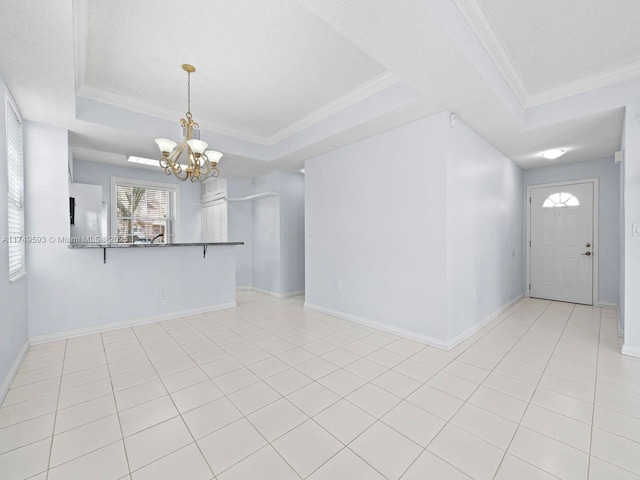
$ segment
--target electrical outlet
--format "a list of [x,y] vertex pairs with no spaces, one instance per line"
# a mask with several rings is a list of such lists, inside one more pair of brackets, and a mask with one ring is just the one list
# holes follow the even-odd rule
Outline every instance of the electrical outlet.
[[160,294],[160,299],[164,300],[166,298],[166,294],[165,291],[161,291]]
[[342,282],[340,281],[338,281],[336,286],[338,291],[340,291],[342,288]]

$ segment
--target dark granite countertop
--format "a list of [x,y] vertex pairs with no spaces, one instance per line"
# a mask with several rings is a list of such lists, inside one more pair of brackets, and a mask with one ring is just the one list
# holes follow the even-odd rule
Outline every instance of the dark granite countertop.
[[225,246],[244,245],[244,242],[196,242],[192,243],[182,243],[160,244],[136,244],[114,243],[72,243],[68,245],[68,248],[75,249],[98,248],[104,249],[105,248],[147,248],[170,247],[208,246]]

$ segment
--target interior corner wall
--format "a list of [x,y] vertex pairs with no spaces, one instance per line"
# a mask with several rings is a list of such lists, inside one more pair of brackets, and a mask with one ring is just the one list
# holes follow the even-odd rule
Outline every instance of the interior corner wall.
[[[231,201],[227,203],[228,235],[228,241],[233,242],[239,241],[245,244],[236,247],[236,287],[247,289],[252,287],[253,283],[253,202],[249,201]],[[227,180],[227,198],[240,198],[249,196],[253,194],[251,179],[243,179],[239,180]]]
[[456,125],[447,131],[446,180],[447,190],[444,204],[447,214],[446,224],[447,240],[446,248],[447,268],[447,339],[452,339],[510,303],[523,293],[523,210],[522,206],[523,176],[522,169],[498,151],[483,138],[459,120]]
[[624,161],[624,147],[626,143],[626,120],[622,130],[621,148],[623,160],[620,166],[618,184],[619,182],[619,214],[618,218],[619,222],[619,271],[618,302],[618,336],[624,336],[625,323],[624,319],[625,303],[625,221],[626,223],[624,197],[625,190],[624,186],[625,180],[625,171],[626,161]]
[[598,284],[599,298],[593,299],[595,303],[603,302],[609,304],[617,304],[619,299],[620,211],[620,166],[614,163],[614,157],[526,170],[524,174],[524,185],[525,189],[523,199],[526,200],[526,187],[536,185],[593,178],[599,178],[599,194],[598,198],[599,216],[597,237],[599,257],[598,262]]
[[391,330],[399,330],[440,342],[446,341],[446,163],[444,155],[445,137],[449,128],[449,113],[443,112],[357,142],[305,161],[306,299],[307,306],[350,318],[377,323]]
[[0,192],[4,192],[0,197],[0,241],[0,264],[0,303],[1,307],[0,322],[0,404],[11,380],[10,376],[15,372],[11,370],[16,364],[21,350],[27,341],[28,335],[27,276],[25,276],[15,281],[10,281],[8,271],[8,242],[7,193],[7,167],[6,122],[5,102],[9,93],[1,76],[0,79],[0,98],[2,102],[2,108],[0,108],[0,173]]
[[637,294],[640,290],[640,234],[634,235],[634,230],[640,228],[640,101],[636,104],[627,106],[625,114],[624,147],[624,216],[623,225],[624,247],[624,279],[623,283],[624,293],[623,305],[624,327],[624,342],[623,353],[629,354],[640,357],[640,295]]
[[304,175],[280,171],[279,176],[280,238],[281,262],[281,295],[285,296],[304,293],[305,289],[305,274],[304,264],[305,260],[304,239],[304,204],[305,186]]
[[253,289],[279,297],[285,297],[304,293],[304,179],[302,175],[281,171],[277,171],[252,180],[252,194],[273,193],[277,195],[257,198],[252,201],[252,221],[253,241],[252,258],[253,262],[252,271]]
[[[280,205],[279,196],[256,198],[253,202],[253,217],[252,221],[253,241],[252,258],[253,256],[252,275],[253,282],[252,287],[260,291],[278,296],[281,294],[281,271],[280,264],[281,260],[280,241]],[[279,191],[278,171],[252,180],[253,194]]]

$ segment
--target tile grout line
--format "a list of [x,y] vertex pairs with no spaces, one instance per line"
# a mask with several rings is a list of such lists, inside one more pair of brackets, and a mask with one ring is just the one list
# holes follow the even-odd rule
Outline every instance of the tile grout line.
[[[160,424],[179,416],[186,429],[193,440],[194,444],[196,445],[213,476],[213,480],[214,480],[218,477],[214,472],[191,431],[185,421],[181,413],[167,389],[163,381],[154,364],[149,356],[136,331],[132,328],[133,333],[140,344],[157,376],[164,388],[178,415],[162,421],[147,428],[152,428]],[[140,467],[135,471],[138,471],[180,450],[189,445],[184,445],[174,450],[151,462]],[[166,330],[160,322],[155,322],[174,342],[176,341],[171,334]],[[132,436],[140,432],[135,432],[129,436]],[[126,443],[125,445],[125,452],[126,450]],[[193,361],[190,356],[188,357]],[[178,343],[178,346],[182,347]],[[147,430],[144,429],[140,431]],[[206,376],[206,372],[204,372]]]
[[[524,418],[531,403],[531,400],[535,394],[543,377],[545,372],[552,357],[557,348],[564,333],[571,320],[571,316],[572,316],[575,310],[575,304],[574,304],[556,341],[554,347],[549,356],[544,369],[540,378],[537,383],[529,401],[528,401],[524,411],[521,416],[514,433],[510,440],[508,445],[504,452],[504,454],[493,477],[494,479],[498,472],[503,462],[507,455],[515,437],[520,427],[527,428],[527,427],[521,425]],[[534,466],[537,468],[553,476],[556,476],[538,466]],[[553,300],[549,304],[549,306],[553,304]],[[519,459],[528,463],[525,460]],[[537,321],[540,317],[535,321]]]
[[597,383],[598,377],[598,371],[600,350],[600,346],[602,331],[602,307],[600,310],[600,315],[598,323],[598,341],[596,351],[596,355],[595,376],[594,381],[593,404],[590,433],[589,444],[588,460],[587,467],[587,480],[591,477],[591,463],[593,440],[593,436],[595,425],[594,423],[596,407],[596,396],[598,387]]
[[[261,435],[267,444],[266,446],[268,445],[272,447],[278,454],[292,469],[297,475],[297,471],[291,467],[287,461],[280,454],[277,449],[274,448],[271,443],[264,436],[253,424],[242,411],[239,410],[232,401],[228,398],[228,394],[225,393],[221,390],[220,390],[224,397],[225,398],[235,407],[241,415],[243,419],[244,419],[251,424],[256,431]],[[190,354],[184,350],[183,346],[177,342],[171,333],[166,329],[164,325],[160,324],[160,322],[157,322],[162,329],[167,333],[186,354],[191,360],[195,362],[198,368],[200,368],[207,377],[208,381],[212,381],[213,384],[218,388],[214,381],[212,377],[210,377],[207,373],[203,371],[200,365],[191,358],[191,354]],[[212,341],[214,341],[209,337],[196,326],[195,326],[190,322],[183,317],[179,317],[192,327],[199,331],[200,333],[204,335]],[[280,400],[281,399],[287,399],[274,389],[276,392],[280,397],[280,398],[260,408],[264,408]],[[214,430],[214,432],[211,432],[203,437],[201,438],[204,438],[209,435],[210,435],[215,432],[224,428],[227,426],[237,422],[240,418],[230,423],[220,428],[221,429]],[[259,377],[257,377],[261,379],[236,391],[239,391],[245,388],[247,388],[258,383],[262,382],[267,383],[263,381],[265,380]],[[245,457],[229,467],[223,471],[219,472],[222,473],[231,468],[247,458],[249,457]],[[226,373],[231,373],[234,371],[240,370],[242,368],[248,368],[246,367],[248,366],[243,364],[242,366],[235,370],[219,375],[220,376],[228,374]],[[195,438],[191,432],[190,429],[187,428],[189,432],[194,439],[194,442],[198,447],[200,449],[200,447]],[[227,357],[231,357],[234,358],[235,356],[229,353],[225,350]],[[271,357],[277,357],[277,354],[274,354],[265,350],[266,352],[270,354]],[[261,348],[249,340],[246,340],[250,343],[252,344],[257,348]],[[249,456],[253,455],[254,454],[258,451],[263,449],[264,447],[259,448],[256,452],[252,452]],[[305,414],[308,418],[305,422],[309,420],[312,420],[312,418]],[[205,456],[204,455],[201,450],[200,450],[206,462],[208,463]],[[223,344],[221,345],[215,344],[217,345],[224,350]],[[317,358],[318,356],[314,354],[311,352],[309,352]],[[182,415],[176,407],[176,410],[178,410],[180,416],[182,417]],[[259,362],[262,360],[257,360],[259,361],[254,362],[254,364]],[[208,402],[208,403],[212,403],[217,400],[213,400],[212,402]],[[247,321],[240,317],[237,318],[240,318],[244,321]],[[159,377],[161,381],[162,381],[162,377]],[[273,389],[272,387],[267,384],[269,387]],[[302,373],[304,376],[304,372],[299,372]],[[287,402],[291,403],[288,399]],[[299,348],[297,346],[293,348]],[[271,376],[277,375],[277,373],[273,375]],[[316,381],[312,379],[312,382]],[[201,406],[193,408],[201,408],[199,407]],[[204,381],[200,383],[203,383],[207,380]],[[295,368],[293,367],[289,366],[291,367],[289,368]],[[289,432],[286,432],[284,435]],[[234,393],[236,392],[232,392],[230,393]],[[294,407],[296,407],[294,403]],[[256,412],[252,412],[250,413],[254,413]],[[241,351],[239,354],[242,353]],[[279,340],[274,340],[277,341]],[[188,388],[190,387],[185,387]],[[300,387],[303,388],[305,387]],[[169,396],[171,395],[170,393]],[[175,407],[175,402],[174,405]]]
[[[213,379],[218,377],[210,377],[207,373],[202,370],[201,365],[194,361],[196,364],[203,372],[212,383],[220,390],[223,395],[234,407],[240,413],[242,417],[238,419],[237,419],[230,423],[212,432],[202,437],[200,440],[232,424],[235,423],[241,419],[245,419],[258,433],[264,440],[266,443],[266,445],[251,453],[246,457],[245,457],[232,465],[228,467],[224,470],[219,473],[223,473],[228,470],[232,468],[236,465],[243,461],[247,458],[253,455],[267,446],[270,446],[277,454],[291,469],[298,477],[302,478],[300,474],[289,463],[272,444],[255,426],[248,417],[248,415],[246,415],[239,409],[237,407],[234,402],[229,399],[227,394],[218,387]],[[247,388],[260,382],[264,382],[266,384],[276,392],[280,397],[280,398],[264,406],[257,410],[255,411],[261,410],[261,409],[273,404],[281,399],[285,399],[286,401],[290,403],[296,408],[300,410],[297,406],[290,401],[284,396],[283,395],[268,384],[262,378],[258,377],[260,380],[240,389],[235,391],[239,391],[245,388]],[[258,348],[267,352],[271,357],[271,358],[277,358],[277,354],[274,354],[263,349],[259,346],[250,341],[248,342],[257,347]],[[206,336],[206,334],[196,326],[195,326],[190,322],[184,318],[182,319],[186,322],[201,333]],[[313,419],[311,418],[313,417],[309,417],[304,411],[301,411],[307,418],[308,419],[301,423],[304,423],[308,421]],[[288,431],[282,434],[281,436],[274,440],[274,441],[290,432],[292,430],[298,427],[296,426],[295,426]],[[198,447],[200,449],[200,447],[194,436],[194,441]],[[247,368],[247,366],[243,364],[243,366],[237,369],[238,370],[241,368]],[[204,459],[208,462],[205,457],[203,452],[200,450],[202,455],[203,455]],[[233,357],[234,356],[230,354],[225,351],[229,357]],[[166,329],[163,324],[161,326],[166,332]],[[224,348],[222,345],[218,345],[218,346],[224,350]],[[298,390],[302,389],[303,388],[309,384],[299,388]],[[258,363],[263,360],[258,360],[260,361],[254,362],[255,363],[253,364]],[[310,384],[316,381],[311,378],[312,382]],[[242,319],[243,321],[247,321],[245,320],[238,316],[238,318]],[[193,360],[193,358],[191,358],[190,354],[186,354]],[[292,365],[288,367],[295,369]],[[213,402],[218,400],[213,400],[212,402],[208,402],[207,404]],[[225,373],[220,375],[220,376],[225,375],[227,374]],[[249,369],[254,375],[255,375],[255,373]],[[293,348],[301,348],[297,346]],[[253,413],[256,413],[252,411],[249,415]],[[301,372],[300,373],[306,376],[305,374]],[[316,355],[312,353],[315,357],[317,357]],[[277,373],[273,375],[272,376],[278,375],[277,374]],[[276,342],[280,340],[278,340],[273,341]],[[201,406],[193,408],[201,408],[199,407]],[[190,429],[188,429],[190,433],[191,433]],[[231,372],[226,372],[229,373],[233,373]],[[211,338],[209,337],[207,336],[207,338]],[[236,392],[232,392],[230,393],[234,393]],[[267,359],[270,358],[269,356]],[[307,376],[309,379],[310,377]],[[211,341],[213,341],[212,338]],[[279,352],[282,353],[284,352]]]
[[54,416],[54,421],[52,429],[50,450],[49,455],[46,472],[46,479],[48,480],[51,467],[51,461],[55,434],[55,430],[59,405],[60,401],[60,397],[62,389],[62,382],[64,374],[64,362],[66,358],[67,351],[68,345],[68,340],[65,340],[64,346],[65,346],[64,350],[62,367],[61,372],[60,379],[60,383],[58,389],[58,396],[56,404],[56,408]]
[[129,457],[124,440],[124,433],[122,427],[120,416],[120,412],[115,395],[115,390],[112,381],[111,371],[109,365],[103,334],[99,334],[104,352],[105,358],[107,361],[107,368],[109,375],[109,381],[111,388],[111,393],[116,411],[116,413],[118,420],[119,430],[120,428],[122,446],[124,451],[127,468],[129,476],[131,475],[131,469],[129,459]]
[[[296,428],[301,425],[307,422],[307,421],[311,421],[313,422],[319,427],[323,429],[323,431],[327,432],[331,437],[336,439],[339,443],[343,445],[343,447],[337,452],[311,472],[308,474],[311,475],[318,469],[322,467],[325,463],[329,461],[339,453],[346,448],[348,448],[346,444],[345,444],[334,436],[332,433],[327,430],[315,420],[314,419],[315,416],[331,407],[343,399],[349,401],[344,397],[342,397],[338,394],[330,389],[327,389],[337,395],[338,395],[338,400],[337,400],[324,408],[318,412],[317,412],[312,416],[310,416],[303,411],[302,412],[307,418],[307,420],[306,420],[299,425],[296,426],[292,428],[275,439],[273,440],[275,441],[282,437]],[[290,403],[296,408],[300,410],[298,407],[289,400],[286,397],[291,394],[308,386],[314,383],[318,383],[321,387],[328,388],[318,382],[317,379],[310,377],[306,374],[297,369],[296,366],[291,366],[290,364],[290,368],[295,370],[303,375],[304,375],[311,379],[311,383],[308,384],[298,389],[291,392],[286,396],[282,396],[279,392],[275,391],[281,396],[281,399],[284,399]],[[240,412],[243,416],[264,439],[266,441],[268,445],[272,447],[275,452],[282,458],[285,463],[291,467],[292,471],[294,471],[299,477],[300,475],[289,463],[272,444],[273,443],[268,440],[264,436],[253,424],[249,418],[240,411]],[[292,350],[296,348],[301,348],[308,352],[316,358],[321,358],[320,356],[314,353],[307,350],[301,345],[297,345],[292,348],[279,353],[283,353],[287,351]],[[324,378],[324,376],[330,375],[332,373],[343,368],[333,364],[334,366],[338,367],[336,371],[335,369],[334,371],[327,374],[322,377],[317,378],[319,379]],[[376,346],[378,347],[368,354],[367,355],[383,348],[385,348],[382,346]],[[277,355],[267,351],[271,356],[271,357],[278,358]],[[240,460],[240,461],[233,465],[227,468],[227,470],[231,468],[239,463],[244,460]],[[262,407],[260,408],[264,408],[274,403],[279,400],[275,400],[277,401],[272,402],[269,404]],[[353,341],[348,343],[352,343],[365,337],[362,337],[357,339],[353,339]],[[226,394],[225,395],[225,396],[234,406],[236,408],[234,403],[229,399],[228,398]],[[289,335],[288,337],[278,337],[282,340],[283,340],[290,337]],[[329,336],[334,335],[332,334],[328,335],[325,336],[320,338],[326,338]],[[379,375],[381,375],[387,371],[390,370],[385,366],[383,367],[388,369],[384,372]],[[342,347],[337,347],[333,349],[331,350],[334,350]],[[369,383],[366,379],[362,379],[366,381],[365,386],[368,382]],[[280,340],[276,340],[273,342],[269,342],[272,343],[279,341]],[[377,332],[374,332],[369,335],[372,335],[376,333]],[[221,345],[220,347],[224,350],[224,347]],[[361,355],[360,359],[366,357],[362,356]],[[250,456],[254,454],[257,452],[253,452]],[[354,360],[354,361],[350,363],[353,363],[358,360]],[[264,379],[259,380],[263,382],[264,382]],[[290,336],[293,336],[298,334],[294,334]],[[260,347],[256,345],[257,348],[261,348]],[[277,374],[277,373],[273,375],[272,376],[278,375]],[[247,367],[243,365],[244,369],[245,368]],[[253,385],[259,382],[255,382]],[[262,448],[257,451],[262,450],[263,446]],[[355,406],[359,409],[360,407]],[[313,359],[314,358],[310,359],[309,360],[309,361]],[[336,323],[338,322],[334,322],[332,323]],[[319,327],[317,328],[321,328],[323,327]],[[375,346],[377,345],[373,345],[371,346]],[[302,362],[300,363],[304,363],[306,362]],[[270,386],[269,384],[270,388],[273,388]],[[247,388],[249,387],[245,387],[243,388]],[[373,466],[371,467],[375,469]],[[197,327],[193,327],[196,328],[197,330]],[[249,342],[252,343],[253,345],[253,342]],[[235,420],[234,422],[231,423],[235,423]],[[187,323],[189,323],[188,320]],[[256,410],[257,411],[261,409]],[[392,343],[394,342],[389,342]],[[251,412],[254,413],[256,412]],[[376,421],[378,420],[377,418]],[[223,428],[225,427],[220,427]],[[213,433],[215,432],[210,432]]]
[[[386,478],[387,477],[383,474],[351,448],[348,446],[350,445],[369,430],[377,423],[380,422],[397,433],[401,435],[409,441],[416,445],[422,449],[416,458],[408,465],[406,469],[402,472],[401,477],[406,474],[407,471],[423,453],[427,450],[428,446],[431,442],[428,442],[427,446],[423,447],[407,436],[403,433],[399,431],[382,420],[382,418],[398,406],[401,402],[405,401],[410,404],[428,413],[445,422],[445,423],[438,431],[433,438],[437,437],[440,431],[442,431],[449,422],[434,414],[425,410],[409,401],[406,399],[410,396],[416,391],[426,385],[429,380],[449,366],[453,362],[465,351],[490,332],[495,328],[507,320],[508,317],[506,317],[490,329],[483,335],[479,336],[478,339],[465,348],[462,352],[454,357],[449,357],[442,355],[443,358],[447,358],[449,361],[441,367],[427,380],[423,382],[417,387],[404,397],[398,397],[401,401],[397,403],[388,410],[378,417],[374,417],[375,419],[374,423],[361,432],[355,437],[347,444],[344,444],[347,449],[357,456],[362,460],[369,465],[375,470],[379,472],[382,476]],[[387,390],[372,383],[372,381],[378,378],[385,373],[394,369],[396,367],[391,367],[386,371],[368,381],[364,385],[370,384],[379,388],[381,388],[385,391],[395,396],[392,392],[388,392]],[[435,347],[427,346],[422,349],[408,357],[403,360],[403,362],[413,357],[422,351],[431,348],[435,349]],[[362,409],[357,405],[350,400],[346,396],[341,399],[343,399],[351,404],[357,408]],[[313,471],[316,471],[333,458],[333,456],[328,459],[322,464]],[[443,458],[441,460],[450,465],[457,470],[463,473],[461,470],[447,462]],[[430,387],[440,391],[448,395],[454,396],[449,393],[441,390],[436,387]],[[456,412],[460,410],[466,403],[464,400],[463,403],[460,407]],[[335,403],[324,409],[320,412],[318,414],[327,409],[334,405]],[[370,413],[365,411],[365,413],[371,415]],[[480,386],[479,384],[474,391]],[[366,358],[365,356],[360,358]],[[430,366],[429,364],[424,366]],[[454,414],[451,418],[456,415]],[[418,361],[418,363],[423,363]],[[338,454],[336,453],[334,456]]]
[[[429,445],[433,442],[444,428],[451,423],[451,421],[457,414],[468,402],[471,397],[483,384],[485,380],[474,389],[474,390],[469,396],[456,411],[451,416],[446,422],[443,426],[427,445],[422,452],[427,451],[446,463],[450,465],[460,471],[466,475],[466,472],[462,472],[457,466],[453,465],[449,462],[428,449]],[[529,326],[527,327],[513,344],[506,352],[501,358],[499,362],[491,369],[489,374],[485,379],[492,373],[496,370],[495,369],[506,356],[511,352],[527,333],[536,323],[544,314],[553,302],[549,301],[549,302],[531,322]],[[463,431],[472,436],[486,443],[491,444],[485,440],[470,432],[453,424],[451,424],[453,427],[458,428]],[[503,456],[496,469],[495,476],[499,470],[503,460],[506,455],[508,450],[508,446],[504,450]],[[496,415],[496,414],[485,409],[481,407],[476,407],[493,414]],[[490,389],[499,392],[504,395],[512,396],[494,389]],[[411,466],[411,465],[403,472],[403,476]],[[506,317],[500,324],[501,324],[508,319]],[[529,299],[525,304],[525,305],[532,301]],[[516,435],[514,430],[514,434],[512,437]],[[475,407],[475,405],[471,404],[470,405]],[[485,388],[490,388],[485,386]],[[517,432],[517,426],[516,429]]]
[[[334,391],[320,383],[320,380],[336,372],[341,371],[347,372],[360,378],[365,382],[362,386],[357,388],[361,388],[366,385],[369,384],[373,385],[381,389],[390,394],[395,395],[395,394],[387,389],[387,387],[377,385],[373,383],[376,379],[385,374],[392,371],[401,375],[407,375],[402,372],[395,370],[398,365],[405,362],[413,357],[418,353],[427,349],[438,352],[440,352],[434,348],[429,346],[425,346],[418,351],[413,353],[409,356],[405,356],[404,354],[399,354],[402,358],[401,362],[394,364],[391,368],[386,365],[377,363],[377,361],[369,359],[369,360],[380,366],[385,370],[369,380],[351,372],[344,367],[346,367],[362,359],[368,359],[367,357],[375,352],[380,350],[384,350],[389,352],[396,353],[394,350],[387,348],[391,345],[400,341],[402,341],[403,337],[398,337],[390,342],[385,344],[373,343],[366,342],[366,341],[362,339],[374,335],[379,332],[375,332],[368,331],[366,335],[359,337],[357,336],[353,337],[348,335],[351,340],[347,343],[337,344],[331,342],[327,340],[327,338],[340,335],[345,336],[344,331],[355,327],[344,328],[336,330],[335,327],[342,327],[345,325],[339,320],[334,322],[328,323],[323,324],[323,323],[314,324],[312,331],[318,331],[317,333],[323,332],[318,338],[315,338],[309,342],[303,343],[299,343],[301,339],[297,338],[294,343],[288,338],[297,337],[309,333],[302,330],[296,331],[291,334],[292,330],[288,330],[287,327],[288,327],[287,322],[283,320],[285,313],[285,309],[277,310],[273,308],[272,316],[267,316],[266,319],[270,324],[272,323],[275,325],[279,324],[282,327],[275,327],[279,329],[278,330],[277,338],[270,342],[259,344],[255,343],[251,340],[249,338],[254,338],[252,330],[253,329],[257,328],[266,333],[271,333],[266,330],[258,326],[260,319],[254,317],[252,321],[250,320],[246,320],[243,315],[237,315],[234,313],[233,315],[247,325],[247,328],[242,327],[237,330],[232,329],[226,325],[213,318],[209,317],[209,319],[217,323],[224,331],[222,331],[217,335],[212,335],[203,333],[203,331],[196,327],[188,321],[187,321],[182,317],[178,317],[187,323],[189,327],[193,328],[196,332],[205,338],[193,340],[193,342],[180,343],[180,338],[184,336],[181,334],[180,329],[174,329],[168,330],[167,326],[160,324],[160,322],[156,322],[174,343],[184,352],[186,352],[185,347],[191,343],[207,340],[212,342],[213,346],[220,349],[225,352],[225,358],[231,358],[237,361],[240,356],[244,353],[250,351],[254,348],[258,350],[266,352],[270,357],[251,362],[240,361],[241,366],[237,369],[244,368],[250,371],[255,374],[249,367],[264,360],[267,360],[275,357],[276,358],[282,361],[279,357],[279,355],[288,351],[295,349],[301,349],[307,352],[313,356],[308,360],[315,359],[319,359],[324,360],[330,363],[336,367],[336,369],[316,379],[311,378],[311,384],[316,383],[331,391]],[[487,330],[481,335],[472,343],[465,345],[464,350],[460,351],[456,356],[451,356],[443,355],[441,356],[449,361],[434,373],[428,379],[423,382],[422,380],[418,380],[410,376],[407,376],[420,384],[416,388],[407,394],[400,397],[400,402],[407,401],[406,399],[416,390],[420,388],[428,382],[431,378],[444,370],[454,361],[459,361],[468,365],[475,366],[473,363],[470,363],[463,360],[458,360],[460,356],[464,354],[467,351],[481,339],[492,332],[500,325],[504,322],[509,320],[509,318],[505,317],[498,323],[491,328]],[[350,362],[343,365],[335,363],[328,359],[322,356],[334,351],[342,349],[351,353],[358,357]],[[363,341],[374,347],[376,347],[373,351],[369,352],[365,355],[358,353],[351,352],[343,347],[357,341]],[[270,343],[274,343],[279,341],[283,341],[288,342],[293,345],[290,349],[277,353],[273,353],[262,348],[262,345],[266,345]],[[305,346],[320,340],[324,341],[334,347],[322,354],[314,353],[320,350],[313,351],[305,349]],[[566,323],[559,337],[553,350],[548,358],[545,368],[542,372],[541,379],[543,375],[544,375],[549,365],[552,360],[552,357],[557,348],[566,332],[568,327],[571,323],[571,317],[576,306],[574,306],[570,315],[569,319]],[[231,350],[227,351],[223,346],[233,342],[237,340],[243,340],[249,343],[254,346],[246,350],[239,351]],[[276,389],[276,391],[280,397],[279,399],[275,401],[263,406],[256,410],[245,415],[241,412],[239,413],[243,416],[240,418],[245,418],[250,424],[251,422],[247,417],[252,414],[270,405],[275,402],[279,401],[280,399],[284,399],[291,403],[291,402],[287,397],[296,391],[306,387],[304,386],[298,389],[288,393],[286,396],[281,394]],[[502,362],[506,356],[518,343],[526,334],[529,329],[536,323],[537,319],[520,335],[520,337],[509,350],[502,356],[500,361],[495,365],[493,369],[489,370],[489,374],[494,373],[499,373],[494,371]],[[227,334],[237,336],[236,340],[230,340],[222,344],[218,344],[212,339]],[[257,384],[259,382],[263,382],[273,389],[266,381],[268,379],[283,372],[278,372],[268,377],[262,377],[262,375],[257,375],[258,381],[251,384],[240,389],[236,391],[240,391],[253,385]],[[307,376],[306,374],[297,368],[302,362],[293,365],[285,361],[287,365],[287,369],[285,371],[293,370],[303,375]],[[332,392],[338,395],[338,400],[327,407],[320,411],[323,411],[329,408],[336,403],[343,399],[351,403],[346,397],[354,392],[350,392],[344,396],[337,392]],[[386,424],[382,419],[388,412],[386,412],[381,415],[375,417],[374,425],[378,422],[382,423],[386,425],[390,428],[396,431],[392,426]],[[313,417],[309,417],[305,414],[307,416],[307,420],[305,422],[310,419],[314,421],[314,423],[322,428],[326,431],[333,437],[333,434],[317,423],[314,417],[321,412],[317,412]],[[352,453],[360,458],[355,452],[348,447],[349,444],[345,444],[341,442],[339,442],[343,444],[343,448],[338,451],[334,456],[338,454],[347,447]],[[212,377],[205,373],[206,379],[198,383],[202,383],[212,381],[215,386],[215,382]],[[158,378],[164,386],[163,377],[160,377],[157,370],[155,368],[155,364],[151,361],[151,365],[154,369]],[[271,442],[267,441],[267,445],[263,446],[255,452],[252,452],[249,456],[253,455],[264,448],[268,445],[271,445]],[[140,348],[144,351],[146,358],[150,359],[143,345],[139,343]],[[202,365],[196,361],[193,368],[198,367],[202,372]],[[457,375],[455,372],[450,374],[458,378],[463,379],[468,381],[465,377]],[[534,392],[539,389],[540,379],[539,379],[535,387]],[[451,394],[435,386],[431,386],[434,388],[450,395]],[[58,392],[58,403],[61,393],[61,387],[59,387]],[[132,385],[132,386],[122,390],[123,392],[129,388],[134,388],[140,385]],[[401,435],[413,442],[410,438],[400,432],[397,432]],[[183,388],[177,391],[180,391],[191,387],[198,384],[196,384]],[[463,403],[461,407],[468,403],[468,397],[467,400],[463,400]],[[278,312],[282,313],[282,317],[278,318],[276,316]],[[527,403],[527,410],[531,403],[531,397]],[[431,366],[418,361],[418,363],[427,367]],[[232,466],[234,466],[243,461],[249,457],[246,457]],[[504,393],[499,390],[495,390],[496,391],[505,395],[512,396],[508,394]],[[256,312],[251,311],[251,316],[258,315]],[[172,332],[178,332],[178,336],[174,337]],[[222,395],[228,399],[228,395],[223,392],[222,391]],[[230,320],[224,317],[224,322],[230,322]],[[185,370],[182,370],[171,375],[179,374]],[[72,373],[79,373],[88,370],[87,369]],[[60,383],[64,378],[64,373],[62,373]],[[112,394],[115,395],[115,392],[112,384]],[[193,360],[190,353],[185,354]],[[519,379],[512,377],[506,376],[514,380],[519,380]],[[178,415],[182,417],[182,414],[178,409]],[[329,462],[333,456],[324,462],[325,463]],[[471,435],[476,436],[467,431],[466,430],[462,429],[463,430]],[[165,385],[165,390],[169,396],[173,395],[167,392]],[[354,404],[355,408],[361,409],[360,407]],[[56,407],[56,417],[59,410]],[[601,316],[600,323],[600,328],[602,321],[602,314]],[[251,337],[245,337],[245,333]],[[600,343],[597,348],[601,348]],[[172,360],[170,359],[165,362],[169,362]],[[593,419],[594,412],[592,412],[592,417]],[[511,315],[515,312],[512,312],[508,315]],[[599,333],[602,333],[601,327]],[[573,366],[575,365],[570,364],[566,365]],[[110,372],[110,368],[107,364],[107,366]],[[130,371],[132,372],[138,369],[135,369]],[[112,378],[109,372],[109,378]],[[523,417],[526,412],[526,408],[523,415]],[[593,433],[593,426],[592,424],[592,435]],[[104,337],[103,339],[103,347],[104,345]],[[66,345],[65,347],[65,355],[66,353]],[[482,354],[482,352],[478,352],[478,354]],[[518,426],[520,426],[520,422],[518,422]],[[371,426],[364,430],[368,430]],[[422,451],[426,450],[426,446]],[[331,326],[334,326],[332,331]],[[137,334],[134,334],[138,339]],[[580,344],[575,346],[580,347]],[[394,406],[389,411],[393,410]],[[281,435],[286,435],[287,432]],[[197,444],[194,437],[194,442]],[[369,464],[364,459],[362,460]],[[595,389],[594,391],[594,398],[595,396]],[[236,405],[232,402],[231,402],[234,406]],[[558,415],[565,415],[558,413]],[[450,423],[448,420],[446,424]],[[260,430],[257,432],[261,434]],[[541,467],[536,466],[537,469]],[[183,335],[186,337],[188,334]],[[153,379],[148,382],[154,381]],[[91,401],[90,399],[85,402]],[[155,342],[149,342],[150,344]],[[157,363],[163,363],[162,361]],[[596,364],[596,370],[598,365]],[[129,373],[128,371],[123,373]],[[475,384],[475,381],[471,382]],[[86,385],[82,384],[78,386]],[[476,387],[475,391],[479,387]],[[229,394],[235,393],[235,391]],[[518,397],[512,397],[518,399]],[[34,400],[30,399],[26,401]],[[143,402],[143,404],[149,402]],[[24,402],[18,402],[19,404]],[[545,409],[545,407],[539,407]],[[118,409],[118,415],[120,413]],[[121,424],[120,426],[121,430],[122,428]],[[325,464],[322,464],[319,468]],[[232,372],[227,372],[224,374]],[[617,435],[614,431],[613,433]],[[548,308],[548,306],[544,309]],[[552,412],[554,411],[548,410]],[[454,412],[454,416],[456,415]],[[294,429],[288,430],[290,431]],[[279,452],[275,451],[279,454]],[[159,459],[154,461],[158,461]],[[312,472],[310,475],[314,473]],[[476,407],[479,408],[483,407]],[[175,407],[175,401],[174,404]]]

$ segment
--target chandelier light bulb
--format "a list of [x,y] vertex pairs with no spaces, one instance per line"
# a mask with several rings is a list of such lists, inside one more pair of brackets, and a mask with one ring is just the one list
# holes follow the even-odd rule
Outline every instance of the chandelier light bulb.
[[157,144],[160,150],[163,154],[169,154],[174,150],[177,145],[177,143],[171,140],[162,138],[158,138],[154,140]]
[[192,152],[196,155],[200,155],[204,152],[208,145],[207,143],[201,140],[193,139],[189,139],[187,143]]
[[222,153],[214,150],[207,150],[206,152],[205,150],[205,155],[209,161],[212,165],[216,165],[220,160],[223,155]]

